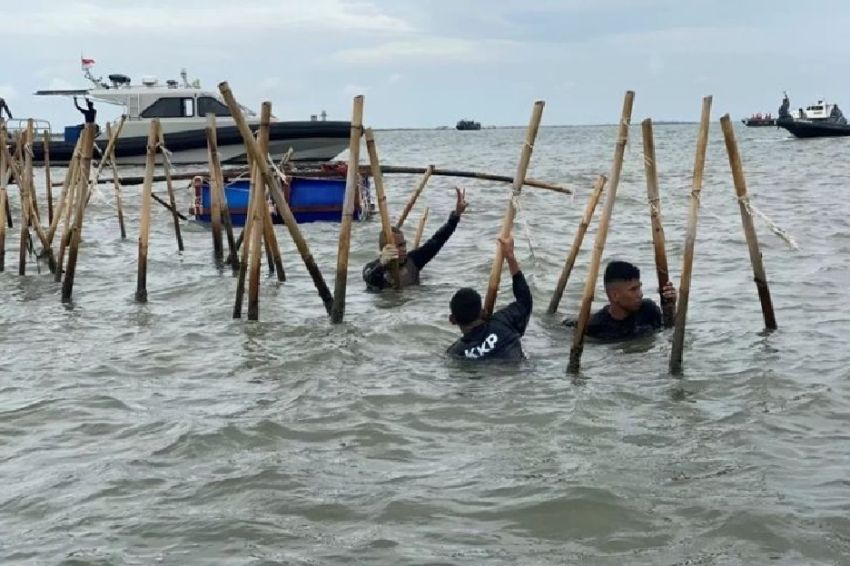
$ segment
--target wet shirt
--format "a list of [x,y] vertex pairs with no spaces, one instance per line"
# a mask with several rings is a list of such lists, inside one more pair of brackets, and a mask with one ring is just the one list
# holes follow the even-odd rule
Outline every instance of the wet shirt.
[[[409,252],[406,261],[399,266],[400,282],[402,287],[420,284],[420,271],[440,250],[456,229],[460,216],[452,211],[447,222],[423,245]],[[364,266],[362,276],[369,290],[377,291],[392,286],[392,274],[376,259]]]
[[454,358],[474,360],[494,359],[511,361],[525,359],[520,340],[526,329],[532,310],[532,294],[521,271],[513,275],[513,292],[516,300],[509,305],[495,312],[488,321],[473,328],[448,348],[447,353]]
[[610,305],[606,305],[604,308],[592,315],[588,323],[586,335],[604,341],[618,341],[631,339],[654,332],[662,326],[662,313],[659,307],[650,299],[643,299],[640,309],[636,312],[621,320],[614,319],[609,313]]

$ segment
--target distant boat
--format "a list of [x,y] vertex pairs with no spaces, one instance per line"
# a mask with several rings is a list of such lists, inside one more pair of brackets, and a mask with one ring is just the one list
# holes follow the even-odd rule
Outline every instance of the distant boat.
[[850,126],[837,104],[830,104],[821,99],[814,104],[807,106],[805,110],[799,107],[795,117],[789,110],[790,102],[786,93],[779,111],[779,116],[776,121],[776,125],[785,129],[795,136],[801,138],[850,136]]
[[478,122],[471,120],[459,120],[456,125],[456,130],[480,130],[482,125]]
[[742,119],[742,123],[749,127],[757,127],[776,126],[776,119],[769,114],[765,115],[759,114],[755,114],[749,118]]

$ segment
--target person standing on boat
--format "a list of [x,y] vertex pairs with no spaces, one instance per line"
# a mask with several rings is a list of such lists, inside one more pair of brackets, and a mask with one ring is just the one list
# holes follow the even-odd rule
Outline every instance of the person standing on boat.
[[472,288],[462,288],[455,293],[450,302],[451,313],[449,319],[452,324],[459,326],[463,336],[447,349],[447,353],[453,358],[473,360],[496,360],[517,361],[525,358],[521,345],[521,341],[531,316],[533,303],[532,295],[514,254],[514,241],[512,237],[498,238],[502,253],[512,277],[512,287],[515,301],[490,316],[483,310],[481,295]]
[[95,124],[96,116],[97,112],[91,99],[87,98],[86,99],[87,108],[85,109],[79,105],[76,95],[73,100],[76,108],[83,114],[84,118],[86,124]]
[[[654,301],[643,297],[639,268],[629,262],[621,261],[611,261],[606,268],[603,279],[609,304],[591,316],[586,331],[587,336],[606,342],[624,341],[652,333],[661,328],[663,323],[662,311]],[[674,314],[677,294],[672,282],[668,282],[661,291],[662,302],[672,302]],[[575,320],[568,320],[564,322],[568,326],[575,326]]]
[[7,104],[4,98],[0,97],[0,119],[2,119],[2,116],[4,109],[10,120],[14,118],[13,117]]
[[465,190],[456,188],[457,201],[455,209],[450,215],[446,223],[426,242],[421,246],[407,253],[405,236],[399,228],[393,227],[393,234],[395,239],[393,243],[386,242],[385,236],[382,230],[379,239],[380,256],[363,267],[362,275],[369,291],[378,291],[392,286],[392,276],[387,267],[394,260],[398,260],[400,283],[402,287],[420,284],[420,271],[427,263],[433,259],[454,232],[461,217],[468,205],[465,196]]

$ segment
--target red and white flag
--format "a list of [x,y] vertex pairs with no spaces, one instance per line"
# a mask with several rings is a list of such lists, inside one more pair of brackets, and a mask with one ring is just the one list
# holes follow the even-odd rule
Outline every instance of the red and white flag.
[[88,69],[94,66],[95,62],[95,60],[90,58],[81,57],[81,68],[84,70]]

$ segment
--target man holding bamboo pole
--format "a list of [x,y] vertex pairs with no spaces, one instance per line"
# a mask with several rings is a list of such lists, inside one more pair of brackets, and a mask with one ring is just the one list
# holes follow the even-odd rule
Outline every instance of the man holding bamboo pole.
[[[658,305],[650,299],[643,297],[640,270],[633,264],[623,261],[612,261],[607,265],[603,278],[609,303],[590,317],[585,335],[606,342],[623,341],[646,335],[660,329],[663,321],[662,312]],[[671,281],[667,281],[661,292],[662,301],[672,304],[675,313],[676,291]]]
[[513,279],[512,283],[515,302],[497,311],[491,316],[483,309],[481,294],[470,288],[463,288],[457,291],[450,302],[451,314],[449,318],[450,322],[460,327],[463,337],[456,341],[447,351],[450,356],[461,359],[476,360],[494,360],[517,361],[525,358],[521,345],[521,340],[531,315],[533,304],[532,295],[514,254],[514,239],[510,236],[499,238],[500,250]]
[[385,234],[381,232],[379,239],[380,257],[368,263],[363,269],[363,279],[367,284],[367,288],[372,291],[379,291],[393,286],[392,275],[387,267],[396,259],[399,267],[399,286],[402,287],[420,284],[420,270],[435,257],[454,232],[461,217],[468,205],[465,196],[465,189],[456,188],[456,206],[446,223],[424,244],[408,253],[406,249],[406,242],[403,232],[397,227],[391,228],[396,242],[387,242]]

